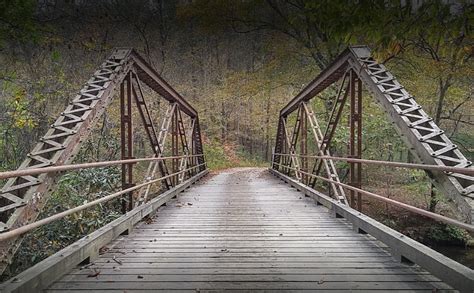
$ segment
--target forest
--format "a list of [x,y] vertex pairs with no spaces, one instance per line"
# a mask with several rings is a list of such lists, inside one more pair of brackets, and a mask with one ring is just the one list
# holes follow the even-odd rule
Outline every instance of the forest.
[[[474,59],[474,41],[473,37],[474,5],[471,1],[359,0],[253,0],[243,1],[207,0],[0,0],[0,171],[14,170],[91,75],[115,47],[134,47],[157,72],[198,110],[207,164],[215,172],[230,167],[253,166],[268,167],[272,156],[280,110],[349,45],[368,45],[378,61],[390,70],[469,160],[474,160]],[[119,216],[121,212],[111,203],[105,207],[88,210],[36,230],[28,235],[5,277],[12,276]],[[369,215],[415,239],[435,247],[469,266],[474,266],[473,239],[465,230],[434,222],[369,199],[366,211]],[[451,217],[459,217],[453,204],[431,184],[428,176],[421,171],[365,165],[363,173],[363,186],[382,195]],[[72,172],[61,177],[42,217],[77,205],[118,188],[120,183],[119,168],[108,167]],[[414,162],[412,155],[369,92],[364,91],[363,136],[363,158],[390,161]],[[75,161],[84,162],[116,159],[120,156],[119,109],[112,104],[83,146]],[[336,88],[330,88],[312,101],[318,119],[325,124],[331,112]],[[339,157],[347,154],[347,126],[346,121],[336,132],[331,152]],[[153,101],[150,111],[162,115],[164,105]],[[137,144],[145,144],[145,133],[137,130],[135,138]],[[346,174],[347,163],[339,163],[341,174]],[[457,245],[453,250],[443,250],[444,244]],[[148,155],[144,150],[136,156]]]

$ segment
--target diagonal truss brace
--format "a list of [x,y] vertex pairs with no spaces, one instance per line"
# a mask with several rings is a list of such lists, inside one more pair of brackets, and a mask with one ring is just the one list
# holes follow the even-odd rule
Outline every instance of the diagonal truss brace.
[[[179,110],[178,115],[178,133],[179,133],[182,146],[183,154],[185,157],[181,158],[179,164],[179,171],[182,171],[188,168],[192,163],[189,155],[192,155],[188,142],[192,140],[192,133],[194,128],[194,124],[195,120],[191,119],[190,123],[190,127],[188,129],[188,133],[186,133],[186,130],[181,112]],[[179,183],[183,182],[186,177],[186,173],[179,173],[178,180]],[[187,173],[190,178],[192,175],[190,169]]]
[[[160,131],[156,139],[157,145],[155,156],[158,158],[163,156],[162,152],[166,143],[166,139],[170,131],[170,127],[173,116],[178,107],[176,103],[171,103],[168,107],[163,118]],[[148,166],[144,182],[148,182],[154,180],[158,171],[160,168],[160,161],[151,161]],[[138,197],[136,202],[136,206],[138,206],[146,202],[147,202],[149,193],[152,185],[148,185],[138,190]],[[169,187],[173,183],[169,182]]]
[[[323,135],[318,122],[310,105],[306,102],[302,102],[302,106],[308,118],[311,128],[314,137],[316,142],[319,146],[323,145]],[[326,171],[328,178],[337,182],[341,182],[336,168],[333,160],[327,159],[323,159],[322,163]],[[342,186],[330,183],[331,188],[334,194],[334,197],[339,201],[347,205],[348,203],[346,195]],[[323,150],[322,148],[318,148],[318,155],[323,156],[331,156],[331,152],[327,149]]]
[[[159,137],[156,132],[154,124],[149,112],[145,99],[141,85],[137,75],[133,73],[132,75],[133,79],[132,85],[132,89],[135,100],[146,131],[152,148],[156,157],[160,157],[162,155],[164,144],[164,142],[160,142]],[[157,166],[161,176],[164,177],[169,174],[168,169],[164,161],[153,161]],[[170,189],[172,185],[168,177],[162,181],[166,189]]]
[[[282,118],[283,128],[285,132],[285,137],[286,145],[288,149],[288,153],[290,156],[290,167],[293,165],[296,170],[295,175],[299,182],[302,178],[300,171],[300,163],[298,158],[296,155],[296,146],[297,138],[299,130],[299,123],[300,115],[298,115],[293,132],[291,136],[291,140],[290,141],[290,136],[287,129],[286,120]],[[292,143],[295,142],[294,144]]]
[[[329,147],[335,132],[337,126],[342,115],[343,110],[347,100],[349,91],[349,70],[344,76],[336,97],[334,103],[332,111],[324,134],[318,142],[318,151],[324,153],[329,150]],[[324,160],[317,159],[313,167],[312,174],[319,175]],[[317,179],[313,178],[309,185],[314,188],[316,184]],[[337,197],[342,196],[340,193],[336,193]]]

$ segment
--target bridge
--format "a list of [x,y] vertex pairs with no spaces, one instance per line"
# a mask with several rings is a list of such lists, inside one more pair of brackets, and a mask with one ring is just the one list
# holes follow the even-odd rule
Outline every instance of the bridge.
[[[349,48],[281,110],[271,168],[237,168],[210,175],[206,166],[197,111],[131,48],[117,48],[104,62],[29,154],[17,170],[0,173],[0,179],[8,179],[0,194],[0,252],[2,273],[9,266],[25,234],[37,228],[105,202],[119,201],[123,215],[0,285],[1,292],[168,291],[186,292],[233,291],[361,291],[384,292],[389,291],[474,292],[474,271],[365,215],[362,198],[370,198],[473,232],[474,167],[387,69],[372,58],[368,47],[358,46]],[[362,167],[366,164],[425,170],[438,188],[455,203],[464,221],[449,218],[362,189]],[[122,185],[121,190],[44,218],[38,218],[60,176],[67,171],[120,165]],[[363,84],[383,109],[419,163],[386,162],[362,159],[362,88]],[[114,99],[120,100],[121,160],[80,163],[73,162],[82,142],[89,136],[94,125]],[[350,107],[348,153],[346,157],[332,156],[330,146],[345,107]],[[338,86],[329,121],[323,128],[309,102],[326,88]],[[146,87],[168,102],[160,127],[154,124]],[[145,129],[153,156],[135,158],[134,130],[137,126]],[[345,179],[338,175],[337,161],[348,162],[349,176]],[[136,164],[148,164],[143,178],[137,178]],[[134,108],[142,123],[136,126],[132,118]]]

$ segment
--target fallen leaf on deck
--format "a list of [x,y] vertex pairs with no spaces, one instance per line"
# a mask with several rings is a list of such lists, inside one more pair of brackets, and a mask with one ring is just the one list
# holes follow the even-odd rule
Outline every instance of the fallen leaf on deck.
[[94,272],[90,274],[87,275],[88,278],[95,277],[96,277],[100,274],[100,270],[94,270]]
[[117,260],[115,256],[113,256],[113,260],[120,265],[122,265],[122,260],[121,262],[118,258]]
[[146,218],[145,221],[146,224],[152,224],[153,223],[153,219],[151,218]]

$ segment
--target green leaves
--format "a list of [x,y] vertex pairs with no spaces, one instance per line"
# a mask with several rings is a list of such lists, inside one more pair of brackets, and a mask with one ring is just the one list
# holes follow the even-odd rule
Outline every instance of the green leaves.
[[31,112],[30,104],[26,94],[25,90],[21,88],[16,88],[13,92],[13,97],[9,100],[9,105],[11,109],[8,113],[13,125],[17,128],[21,129],[26,128],[34,128],[37,124],[37,122],[33,116]]
[[53,52],[51,54],[51,58],[53,62],[56,62],[60,60],[61,56],[60,52],[57,50],[53,50]]
[[[17,254],[15,262],[12,268],[14,270],[20,271],[42,260],[75,241],[121,216],[119,201],[115,200],[88,209],[42,227],[26,235],[22,248]],[[117,190],[120,184],[120,170],[116,167],[105,167],[107,168],[87,169],[70,172],[61,177],[44,210],[45,212],[39,216],[43,218],[57,213],[68,208],[72,208]]]
[[37,42],[39,37],[37,30],[37,26],[33,18],[36,7],[36,0],[0,0],[0,44],[5,43],[3,42],[14,40],[22,42]]

